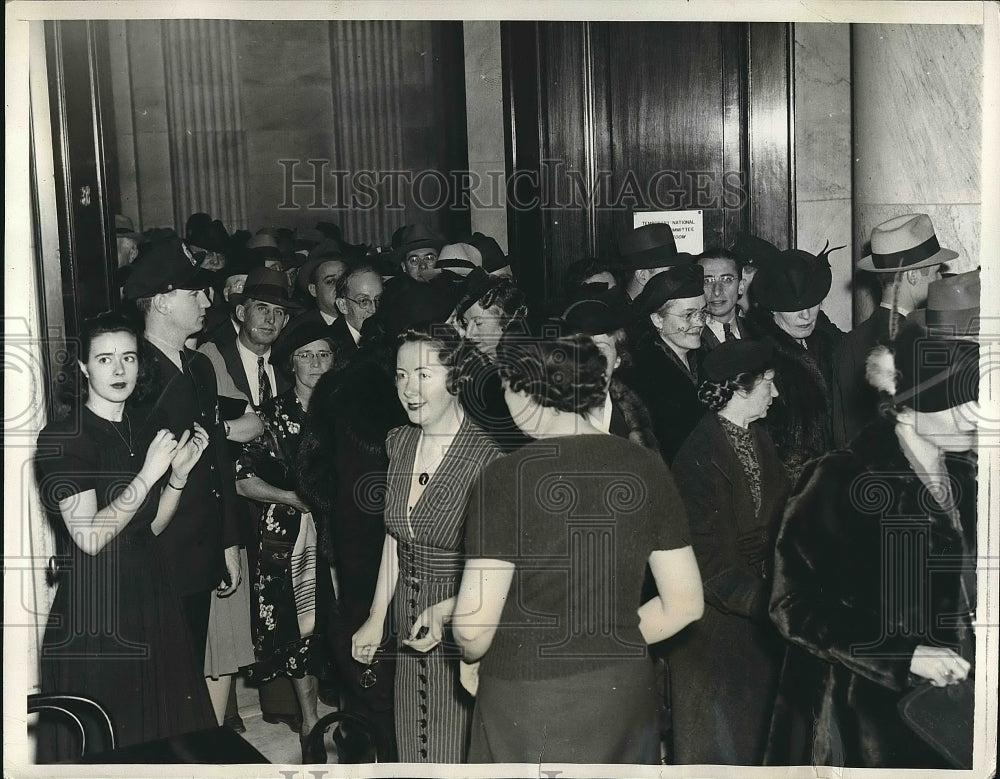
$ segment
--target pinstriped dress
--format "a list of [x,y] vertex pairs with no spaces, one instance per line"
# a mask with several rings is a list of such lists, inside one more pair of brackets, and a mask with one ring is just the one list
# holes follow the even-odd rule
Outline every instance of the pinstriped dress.
[[[385,511],[386,529],[398,542],[399,574],[392,604],[394,630],[400,640],[407,637],[417,617],[428,607],[455,595],[464,565],[463,547],[465,510],[470,491],[484,466],[501,456],[499,448],[466,417],[453,442],[407,518],[409,493],[420,430],[417,426],[405,426],[389,431],[386,444],[389,457],[388,490]],[[459,650],[447,631],[442,643],[431,652],[419,653],[399,643],[395,687],[395,725],[400,762],[465,763],[473,700],[459,684]]]

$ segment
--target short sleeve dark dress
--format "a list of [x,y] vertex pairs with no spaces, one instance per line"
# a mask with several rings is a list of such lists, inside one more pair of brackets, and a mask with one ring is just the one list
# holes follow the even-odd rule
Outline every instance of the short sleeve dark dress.
[[[98,416],[85,407],[67,422],[51,423],[40,433],[36,461],[39,489],[47,512],[63,544],[58,585],[41,648],[40,686],[43,693],[77,693],[96,699],[108,712],[116,728],[119,747],[215,726],[215,719],[181,606],[149,525],[155,517],[161,485],[155,486],[127,526],[95,556],[87,555],[69,540],[59,509],[60,500],[95,489],[99,509],[105,507],[126,488],[140,468],[152,437],[163,424],[130,410],[127,422],[113,423]],[[74,759],[79,754],[72,729],[44,721],[38,728],[38,762]]]
[[653,664],[639,630],[638,610],[647,561],[651,551],[681,548],[689,544],[685,507],[669,472],[658,453],[612,435],[579,435],[536,441],[488,467],[470,499],[466,527],[466,556],[514,562],[515,573],[492,645],[482,660],[468,762],[659,763],[658,693]]

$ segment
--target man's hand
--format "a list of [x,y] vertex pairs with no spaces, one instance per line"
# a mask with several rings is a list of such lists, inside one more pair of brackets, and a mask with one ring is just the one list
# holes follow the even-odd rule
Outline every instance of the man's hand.
[[226,568],[231,582],[228,586],[225,581],[220,582],[217,591],[217,596],[221,598],[227,597],[233,594],[240,584],[242,577],[242,565],[239,547],[234,545],[226,549],[224,553]]

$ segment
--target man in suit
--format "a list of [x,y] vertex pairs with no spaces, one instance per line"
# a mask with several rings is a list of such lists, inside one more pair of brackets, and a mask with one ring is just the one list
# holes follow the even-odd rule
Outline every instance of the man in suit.
[[619,237],[619,256],[625,284],[626,293],[630,300],[636,300],[650,279],[667,268],[682,262],[691,262],[691,254],[678,254],[671,227],[666,224],[650,224],[622,233]]
[[197,267],[190,253],[175,234],[143,246],[125,285],[125,297],[134,303],[144,320],[147,358],[153,360],[162,391],[151,401],[166,414],[171,430],[177,435],[197,421],[209,432],[209,447],[190,474],[173,520],[157,540],[173,572],[173,584],[181,599],[201,664],[204,660],[212,593],[224,598],[236,591],[243,575],[239,550],[237,503],[233,463],[229,458],[223,429],[219,422],[216,378],[210,362],[204,356],[185,347],[185,340],[202,329],[209,302],[204,290],[212,281],[213,275]]
[[878,416],[878,393],[865,381],[865,362],[872,347],[891,341],[909,315],[926,305],[929,285],[938,278],[941,264],[959,256],[956,252],[939,247],[930,218],[923,214],[907,214],[889,220],[875,227],[871,236],[871,253],[862,258],[856,265],[859,270],[877,273],[883,291],[881,304],[869,318],[857,326],[844,337],[837,352],[832,384],[834,442],[839,447],[845,447],[869,423]]
[[319,322],[331,327],[341,316],[336,304],[336,284],[348,267],[348,259],[332,242],[323,242],[311,251],[309,258],[300,269],[296,282],[297,287],[315,302],[315,306],[300,314],[301,319]]
[[745,328],[742,322],[742,309],[737,305],[745,290],[745,283],[742,276],[742,265],[736,256],[722,249],[711,249],[699,255],[696,261],[704,270],[704,288],[706,299],[706,309],[709,315],[702,333],[702,348],[707,352],[722,342],[746,337]]
[[653,421],[653,428],[664,460],[669,465],[687,436],[704,413],[705,407],[698,399],[698,354],[707,313],[705,309],[704,272],[701,266],[690,262],[671,267],[651,278],[634,304],[638,333],[633,366],[625,381],[636,390],[648,409]]
[[343,346],[347,355],[356,351],[361,337],[361,329],[365,320],[375,313],[381,300],[383,289],[382,277],[375,267],[367,262],[350,267],[336,282],[336,306],[342,316],[335,321],[331,327],[331,333],[339,346]]

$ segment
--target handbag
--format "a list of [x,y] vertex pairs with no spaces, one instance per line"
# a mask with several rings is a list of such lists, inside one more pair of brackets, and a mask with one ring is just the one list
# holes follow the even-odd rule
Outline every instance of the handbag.
[[898,710],[905,724],[957,769],[971,769],[973,753],[973,728],[975,684],[971,676],[959,683],[942,687],[924,683],[904,695],[898,702]]

